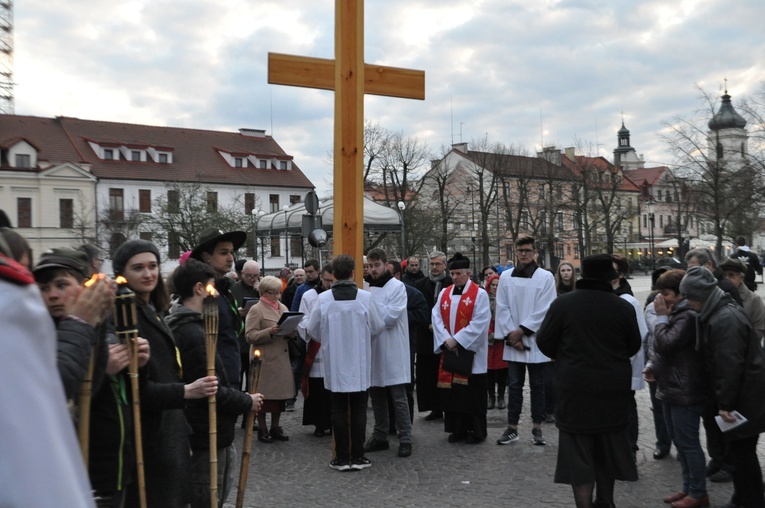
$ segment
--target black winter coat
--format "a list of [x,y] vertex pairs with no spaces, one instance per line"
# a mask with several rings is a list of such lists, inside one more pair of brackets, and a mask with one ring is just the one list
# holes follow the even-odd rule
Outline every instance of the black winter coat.
[[654,333],[653,355],[649,365],[653,371],[657,381],[656,398],[673,405],[684,406],[702,405],[709,399],[710,391],[706,374],[704,370],[704,361],[702,353],[696,350],[696,314],[683,299],[672,311],[668,323],[657,322]]
[[[433,332],[428,328],[431,323],[432,316],[431,312],[438,294],[436,294],[436,283],[432,281],[429,277],[425,277],[418,280],[415,287],[423,294],[428,311],[426,319],[422,322],[417,339],[417,346],[416,350],[417,354],[434,355]],[[447,275],[441,282],[440,290],[444,289],[452,285],[453,280]]]
[[183,412],[185,387],[181,378],[174,339],[170,330],[151,305],[137,302],[139,336],[148,340],[150,347],[150,360],[141,370],[141,417],[146,483],[147,505],[173,508],[187,505],[191,485],[188,435],[190,430]]
[[71,319],[62,319],[57,322],[57,365],[64,387],[67,400],[77,400],[79,388],[88,371],[92,347],[97,346],[95,351],[96,359],[92,382],[93,393],[97,392],[102,382],[108,358],[108,350],[104,340],[98,340],[101,328],[97,329],[84,322]]
[[718,409],[729,411],[736,410],[749,420],[748,422],[724,434],[727,440],[735,440],[755,436],[765,431],[765,405],[762,400],[765,389],[765,353],[760,345],[759,340],[742,308],[734,303],[727,294],[716,290],[709,298],[700,312],[699,321],[699,336],[707,370],[710,374]]
[[632,372],[630,358],[640,350],[641,338],[634,307],[613,293],[609,283],[590,279],[581,279],[573,291],[560,296],[553,301],[536,336],[537,345],[542,353],[555,360],[555,378],[556,426],[563,431],[578,434],[596,434],[620,431],[627,427],[632,398],[631,383]]
[[[183,382],[190,383],[207,375],[207,360],[204,324],[202,314],[186,307],[179,306],[173,308],[167,319],[167,324],[172,330],[178,346],[183,367]],[[237,417],[252,408],[252,400],[249,395],[231,386],[226,375],[220,356],[216,354],[215,368],[219,383],[216,397],[217,433],[217,448],[223,448],[231,445],[234,438]],[[192,429],[190,444],[193,450],[209,450],[209,421],[208,398],[187,400],[185,410],[186,418]]]

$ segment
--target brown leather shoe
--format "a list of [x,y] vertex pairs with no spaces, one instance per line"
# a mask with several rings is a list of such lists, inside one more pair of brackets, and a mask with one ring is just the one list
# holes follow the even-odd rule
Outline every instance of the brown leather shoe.
[[684,492],[680,491],[673,494],[667,496],[663,498],[663,502],[668,504],[673,503],[682,499],[686,497],[688,494]]
[[694,498],[690,496],[687,496],[670,504],[672,508],[694,508],[709,507],[709,499],[708,495],[705,495],[700,498]]

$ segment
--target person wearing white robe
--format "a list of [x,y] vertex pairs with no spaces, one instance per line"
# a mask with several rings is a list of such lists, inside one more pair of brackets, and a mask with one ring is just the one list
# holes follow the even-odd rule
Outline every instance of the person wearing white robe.
[[365,445],[366,453],[389,449],[388,436],[390,426],[388,406],[388,392],[392,398],[396,429],[399,437],[398,456],[407,458],[412,452],[411,422],[406,391],[406,385],[411,382],[410,355],[407,314],[407,297],[404,283],[394,278],[386,269],[387,255],[382,249],[376,248],[368,251],[367,258],[370,266],[368,280],[374,304],[385,324],[385,329],[376,336],[372,343],[372,379],[370,392],[375,422],[373,435]]
[[333,283],[332,289],[320,293],[315,307],[311,312],[305,329],[311,337],[321,343],[322,361],[324,372],[324,386],[331,392],[332,406],[332,424],[337,456],[330,464],[332,468],[341,471],[362,469],[371,465],[364,455],[364,444],[366,424],[367,391],[371,383],[371,371],[372,339],[384,326],[378,316],[370,293],[358,289],[352,279],[356,263],[349,255],[339,255],[333,260],[332,267],[337,282]]
[[545,445],[540,426],[544,418],[544,365],[551,360],[539,350],[536,341],[536,334],[551,304],[556,297],[555,281],[552,273],[539,267],[534,260],[537,254],[533,237],[522,237],[515,241],[517,261],[515,266],[502,272],[496,298],[495,338],[506,341],[503,357],[508,363],[508,427],[496,443],[507,444],[518,439],[517,429],[522,407],[526,371],[528,370],[530,387],[532,428],[534,444]]
[[[449,388],[438,388],[441,395],[441,405],[445,414],[445,431],[450,433],[449,442],[453,443],[465,439],[470,445],[485,440],[487,433],[487,422],[486,418],[487,404],[486,395],[487,391],[488,331],[491,318],[491,310],[487,292],[479,287],[471,318],[468,324],[455,333],[458,308],[462,299],[462,295],[466,294],[475,283],[470,280],[469,259],[461,258],[468,266],[458,269],[453,261],[459,253],[450,262],[450,275],[454,284],[442,290],[437,296],[432,315],[434,353],[439,354],[445,349],[454,349],[459,346],[475,353],[471,373],[465,386],[453,382]],[[445,295],[449,295],[450,303],[448,328],[444,322],[440,303]]]

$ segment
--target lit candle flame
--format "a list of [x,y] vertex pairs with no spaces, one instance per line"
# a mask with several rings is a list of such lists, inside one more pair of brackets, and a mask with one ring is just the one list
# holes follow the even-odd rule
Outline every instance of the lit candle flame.
[[261,354],[262,353],[258,350],[255,350],[253,354],[254,357],[258,359],[260,358]]
[[217,297],[219,293],[217,291],[212,283],[209,283],[205,288],[209,296],[213,297]]
[[124,276],[120,275],[116,277],[115,282],[118,284],[127,284],[128,281],[127,280]]
[[84,285],[85,287],[89,287],[96,283],[99,280],[103,280],[105,277],[105,275],[101,273],[97,273],[92,276],[89,280],[85,281]]

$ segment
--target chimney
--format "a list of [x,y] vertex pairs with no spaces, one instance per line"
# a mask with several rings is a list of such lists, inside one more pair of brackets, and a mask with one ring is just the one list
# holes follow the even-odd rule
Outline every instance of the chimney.
[[570,161],[575,162],[575,148],[573,147],[568,147],[566,148],[565,149],[565,155]]
[[239,133],[244,136],[259,138],[265,138],[265,130],[263,129],[240,128]]
[[469,143],[465,142],[464,143],[460,143],[452,144],[452,148],[466,154],[468,153],[468,144]]

